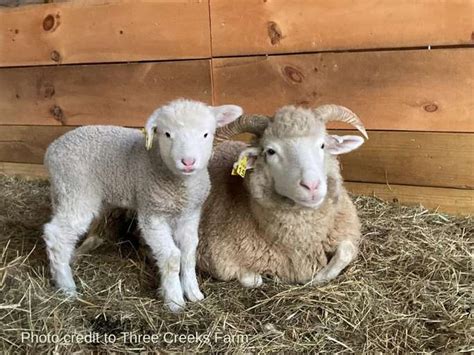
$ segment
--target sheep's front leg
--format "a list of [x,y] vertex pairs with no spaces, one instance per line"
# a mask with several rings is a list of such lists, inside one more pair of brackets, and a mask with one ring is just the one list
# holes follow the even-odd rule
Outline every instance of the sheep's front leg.
[[201,211],[198,209],[182,216],[176,221],[176,229],[174,235],[175,240],[181,252],[181,282],[182,288],[187,299],[193,302],[201,300],[205,297],[200,290],[199,287],[196,275],[196,251],[198,244],[198,229]]
[[171,228],[165,219],[157,217],[150,217],[144,218],[139,216],[139,223],[144,240],[148,244],[155,259],[161,275],[161,291],[166,305],[171,311],[176,312],[182,310],[185,304],[179,275],[180,271],[180,264],[181,252],[175,244],[172,235]]
[[257,288],[261,286],[263,282],[262,277],[261,275],[247,270],[242,270],[240,273],[238,278],[240,283],[245,287],[248,288]]
[[357,255],[358,249],[351,241],[343,240],[338,246],[334,255],[326,266],[318,272],[312,282],[314,284],[326,282],[331,280],[335,278],[354,260]]

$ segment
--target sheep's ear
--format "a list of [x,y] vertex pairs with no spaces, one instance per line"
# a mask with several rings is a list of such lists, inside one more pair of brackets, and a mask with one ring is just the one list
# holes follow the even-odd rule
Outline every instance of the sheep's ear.
[[234,105],[223,105],[221,106],[211,107],[212,110],[216,119],[217,127],[221,127],[235,120],[243,114],[243,110],[241,107]]
[[259,154],[260,154],[262,149],[257,147],[250,147],[245,149],[239,154],[239,158],[238,160],[234,165],[239,163],[244,157],[248,157],[247,158],[246,170],[252,169],[255,165],[255,163]]
[[327,135],[325,141],[326,149],[330,154],[337,155],[347,153],[356,149],[364,143],[364,139],[362,137],[353,135],[342,136],[332,135]]
[[159,115],[161,111],[159,109],[155,111],[152,114],[148,119],[143,130],[145,137],[145,146],[147,150],[150,150],[152,147],[154,136],[156,132],[157,126],[157,121],[159,117]]

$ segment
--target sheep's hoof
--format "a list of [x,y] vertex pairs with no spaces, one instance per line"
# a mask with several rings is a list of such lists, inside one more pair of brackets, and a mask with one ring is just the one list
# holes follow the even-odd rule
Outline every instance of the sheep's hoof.
[[331,279],[327,276],[325,272],[319,272],[313,279],[310,283],[311,286],[316,286],[321,285],[330,281]]
[[256,288],[262,285],[263,281],[261,275],[250,272],[245,272],[240,276],[239,280],[242,285],[243,286],[247,288]]
[[182,292],[181,288],[180,287],[179,293],[169,294],[169,293],[164,295],[164,301],[165,307],[171,311],[171,312],[176,313],[183,311],[183,310],[185,306],[185,301]]
[[187,299],[191,302],[196,302],[204,299],[204,296],[202,292],[198,289],[194,289],[186,290],[185,288],[184,293]]
[[166,303],[165,301],[165,306],[173,313],[179,313],[183,311],[185,306],[184,300],[183,303],[179,303],[171,301],[167,301]]
[[64,296],[69,300],[73,300],[77,299],[78,295],[76,289],[77,288],[65,288],[63,287],[59,289]]

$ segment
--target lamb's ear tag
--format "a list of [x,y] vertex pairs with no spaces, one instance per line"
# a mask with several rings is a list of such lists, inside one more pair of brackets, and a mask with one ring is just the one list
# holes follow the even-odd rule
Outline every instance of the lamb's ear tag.
[[238,162],[234,163],[233,169],[231,175],[238,175],[244,178],[246,173],[247,168],[248,158],[245,154]]
[[146,150],[150,150],[152,147],[154,134],[156,131],[156,127],[153,127],[149,134],[146,129],[147,128],[142,128],[141,130],[145,137],[145,144]]

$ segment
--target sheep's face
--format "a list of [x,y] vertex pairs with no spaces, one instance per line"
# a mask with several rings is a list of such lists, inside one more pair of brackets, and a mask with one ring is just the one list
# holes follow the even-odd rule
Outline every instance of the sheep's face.
[[262,143],[262,156],[264,163],[264,168],[268,170],[269,174],[272,178],[275,191],[279,194],[289,198],[302,206],[311,207],[316,207],[320,205],[324,199],[327,191],[326,177],[324,163],[325,158],[324,145],[324,137],[312,136],[303,137],[283,139],[274,137],[267,137]]
[[287,111],[279,111],[263,135],[258,148],[248,148],[240,154],[250,156],[250,161],[255,160],[253,165],[258,169],[263,169],[266,176],[269,176],[275,192],[287,198],[304,207],[315,208],[319,207],[325,199],[327,192],[327,172],[330,155],[335,155],[345,153],[357,148],[363,143],[363,138],[356,136],[335,136],[327,134],[323,123],[315,119],[311,111],[302,109]]
[[215,107],[208,106],[203,103],[187,100],[176,100],[156,111],[154,120],[156,129],[156,140],[158,141],[159,153],[163,161],[172,172],[178,175],[192,175],[201,170],[206,169],[212,152],[213,140],[216,127],[222,126],[238,118],[243,113],[240,107],[232,105],[227,105]]

